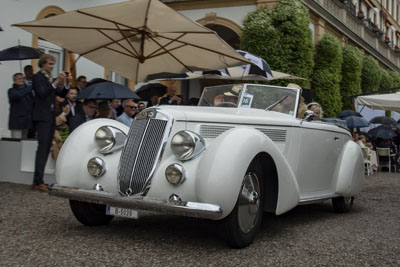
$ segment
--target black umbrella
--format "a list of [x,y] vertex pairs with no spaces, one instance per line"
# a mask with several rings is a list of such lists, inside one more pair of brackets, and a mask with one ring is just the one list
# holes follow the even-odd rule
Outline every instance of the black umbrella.
[[346,120],[348,128],[358,128],[367,127],[369,126],[369,122],[365,119],[361,117],[357,116],[349,116],[344,118],[344,120]]
[[94,84],[102,82],[107,82],[109,81],[102,78],[94,78],[92,79],[91,80],[87,82],[87,87]]
[[363,116],[359,113],[355,111],[351,110],[343,110],[343,111],[339,113],[338,117],[341,118],[343,118],[351,116],[356,116],[361,117]]
[[77,99],[140,99],[140,97],[130,89],[127,87],[116,83],[110,82],[102,82],[96,83],[91,85],[84,89],[78,94]]
[[150,101],[151,97],[154,96],[158,96],[158,97],[162,96],[166,93],[167,89],[167,86],[164,85],[159,83],[151,83],[141,87],[135,91],[137,95],[139,95],[142,99],[146,101]]
[[43,53],[43,52],[38,49],[30,47],[19,45],[17,46],[11,47],[0,51],[0,61],[20,60],[31,59],[35,59],[40,57]]
[[385,116],[379,116],[372,118],[370,121],[370,123],[378,124],[393,125],[397,124],[396,120],[393,119],[393,118]]
[[368,133],[371,137],[375,139],[379,138],[386,139],[390,139],[396,136],[396,134],[389,125],[383,125],[375,128],[371,129]]

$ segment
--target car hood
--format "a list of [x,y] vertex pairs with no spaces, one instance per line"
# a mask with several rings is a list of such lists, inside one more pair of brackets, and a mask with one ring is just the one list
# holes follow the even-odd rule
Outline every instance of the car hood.
[[175,120],[181,121],[194,122],[228,123],[237,124],[237,123],[244,124],[264,124],[266,123],[276,125],[298,125],[299,121],[292,116],[272,111],[267,111],[259,109],[237,108],[208,107],[190,106],[172,106],[165,105],[157,107],[167,112],[175,118]]

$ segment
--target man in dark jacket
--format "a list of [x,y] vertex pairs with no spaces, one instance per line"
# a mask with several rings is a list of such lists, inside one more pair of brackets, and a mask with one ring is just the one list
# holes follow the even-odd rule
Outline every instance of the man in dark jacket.
[[160,105],[181,105],[182,103],[182,99],[180,95],[177,95],[177,91],[176,87],[172,85],[173,86],[168,87],[167,92],[167,96],[164,97],[160,99]]
[[17,73],[13,75],[13,87],[8,90],[8,96],[10,105],[9,120],[9,128],[11,131],[11,137],[21,139],[26,138],[28,134],[28,130],[32,127],[32,116],[31,118],[33,102],[32,87],[26,85],[24,81],[24,77],[22,73]]
[[44,171],[47,160],[54,135],[55,127],[55,115],[54,111],[55,97],[56,95],[65,96],[66,92],[66,88],[71,80],[71,76],[67,73],[63,72],[59,74],[55,80],[53,81],[51,74],[55,63],[55,58],[52,56],[44,53],[39,60],[40,71],[33,76],[32,86],[35,94],[34,98],[33,117],[35,128],[37,132],[38,144],[35,161],[35,169],[33,183],[33,189],[42,191],[46,191],[47,188],[43,181]]
[[70,119],[69,124],[69,132],[72,133],[77,127],[86,122],[95,118],[97,111],[97,105],[95,100],[93,99],[85,99],[83,103],[83,113],[78,113]]

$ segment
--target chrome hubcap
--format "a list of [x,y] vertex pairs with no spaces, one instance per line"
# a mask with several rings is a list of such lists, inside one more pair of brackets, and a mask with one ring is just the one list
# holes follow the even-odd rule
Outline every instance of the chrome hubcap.
[[255,173],[250,172],[245,175],[239,197],[238,210],[238,217],[239,225],[243,233],[247,233],[251,231],[255,224],[260,206],[260,190],[259,179]]

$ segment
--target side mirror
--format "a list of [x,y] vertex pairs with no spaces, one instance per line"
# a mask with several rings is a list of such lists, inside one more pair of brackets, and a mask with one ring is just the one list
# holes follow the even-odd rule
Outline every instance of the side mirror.
[[304,114],[303,118],[307,121],[312,121],[315,115],[314,111],[310,110],[306,110],[304,113]]

